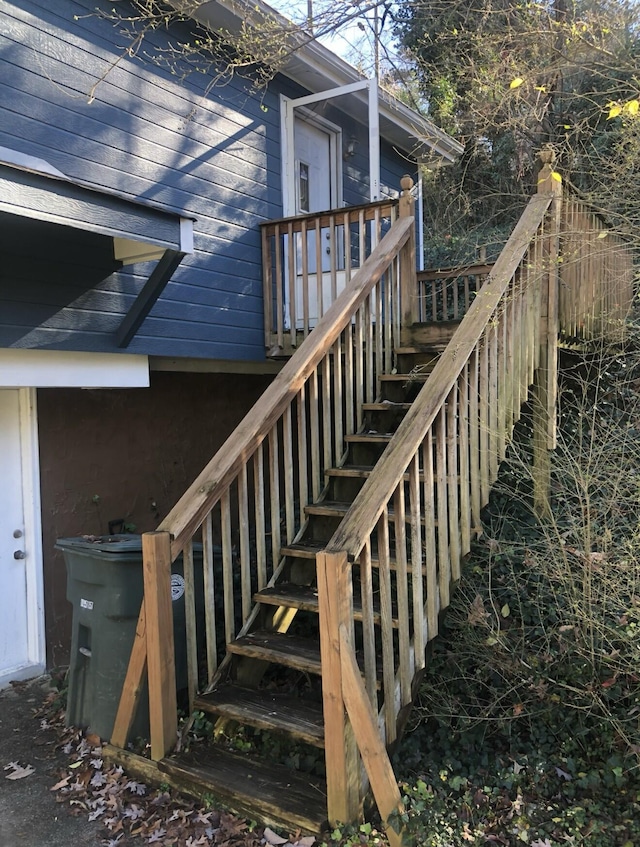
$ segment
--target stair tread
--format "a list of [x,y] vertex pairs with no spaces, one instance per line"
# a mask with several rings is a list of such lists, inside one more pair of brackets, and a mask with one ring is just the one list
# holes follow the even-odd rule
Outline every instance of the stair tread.
[[361,433],[349,434],[344,437],[345,442],[350,443],[385,443],[390,441],[394,433],[364,432],[359,432]]
[[[335,501],[325,500],[317,503],[311,504],[305,507],[305,512],[307,515],[328,516],[344,516],[352,506],[352,502]],[[395,514],[393,504],[390,504],[387,509],[388,517],[393,518]],[[406,510],[406,522],[411,522],[411,516],[409,510]],[[424,526],[425,520],[424,515],[420,515],[420,523]]]
[[364,411],[408,411],[411,407],[411,402],[396,402],[388,400],[384,400],[379,402],[365,403],[361,404]]
[[[306,586],[290,583],[280,583],[275,586],[264,589],[254,594],[254,601],[264,603],[318,613],[319,607],[318,592],[315,586]],[[356,620],[362,620],[362,606],[360,597],[354,595],[353,602],[354,616]],[[380,623],[381,617],[379,609],[374,607],[374,620],[376,624]],[[392,615],[392,627],[397,628],[399,624],[397,616]]]
[[254,689],[231,683],[224,683],[211,692],[196,696],[193,708],[236,720],[241,723],[263,729],[273,729],[285,732],[305,742],[321,748],[324,748],[324,729],[322,705],[278,692],[272,689]]
[[252,818],[257,815],[266,823],[288,826],[297,826],[308,832],[318,833],[326,821],[326,787],[324,781],[312,775],[294,771],[287,767],[229,751],[222,747],[212,745],[206,748],[199,747],[190,752],[164,758],[158,763],[159,769],[179,779],[198,784],[200,788],[220,799],[233,811]]
[[319,643],[310,639],[279,632],[263,630],[255,630],[230,642],[227,646],[227,651],[240,655],[244,655],[294,668],[301,671],[317,675],[321,675],[321,667]]

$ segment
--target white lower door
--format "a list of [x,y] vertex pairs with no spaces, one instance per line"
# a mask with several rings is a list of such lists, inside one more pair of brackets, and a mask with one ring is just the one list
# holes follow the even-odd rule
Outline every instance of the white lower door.
[[41,672],[44,668],[44,654],[39,492],[35,390],[26,389],[0,389],[0,687],[15,679],[24,678]]

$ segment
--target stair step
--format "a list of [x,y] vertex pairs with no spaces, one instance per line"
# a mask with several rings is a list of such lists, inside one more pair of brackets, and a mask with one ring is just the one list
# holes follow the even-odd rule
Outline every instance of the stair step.
[[337,517],[341,517],[345,515],[352,505],[350,502],[326,501],[320,501],[320,502],[306,506],[305,511],[306,515],[311,515]]
[[[320,502],[306,506],[304,511],[308,515],[312,515],[334,517],[343,517],[351,507],[352,503],[348,502],[330,501],[320,501]],[[394,517],[394,509],[392,505],[388,509],[388,515],[390,519]],[[411,518],[408,508],[406,511],[406,522],[410,522]],[[424,517],[422,514],[419,522],[424,525]],[[435,525],[437,526],[437,520]]]
[[378,432],[363,432],[347,435],[344,437],[345,443],[358,443],[362,444],[383,443],[387,443],[391,440],[393,433],[382,434]]
[[[315,559],[317,553],[326,547],[326,542],[312,542],[292,544],[280,549],[281,556],[289,556],[294,558]],[[389,566],[392,571],[397,570],[397,561],[393,549],[390,552]],[[375,549],[373,549],[371,561],[372,567],[379,568],[379,561]],[[422,570],[423,574],[427,573],[426,564]],[[408,567],[411,571],[411,563],[408,561]]]
[[[373,466],[364,466],[347,465],[337,468],[333,468],[326,471],[326,475],[330,477],[351,478],[368,478],[373,470]],[[404,480],[408,482],[410,479],[410,474],[406,472],[403,476]],[[420,471],[419,478],[419,482],[424,482],[424,474]]]
[[[318,614],[319,606],[317,588],[309,586],[303,586],[291,583],[281,583],[273,587],[254,593],[254,601],[261,603],[312,612]],[[355,595],[353,599],[354,617],[357,621],[363,619],[361,599]],[[374,609],[374,622],[379,625],[381,621],[381,615],[379,609]],[[399,623],[395,615],[392,619],[392,628],[398,628]]]
[[411,402],[396,402],[388,400],[383,401],[370,403],[363,403],[362,406],[363,411],[408,411],[411,407]]
[[378,377],[379,381],[385,383],[407,383],[425,381],[430,374],[433,367],[432,363],[429,364],[432,366],[426,365],[418,371],[410,373],[382,374]]
[[300,671],[316,675],[321,675],[321,667],[319,642],[286,633],[263,630],[255,630],[230,642],[227,646],[228,651],[237,655],[247,656],[293,668]]
[[159,769],[180,781],[197,785],[200,793],[209,793],[218,798],[234,812],[250,818],[258,816],[267,824],[286,827],[298,827],[307,832],[316,834],[324,827],[327,815],[326,800],[326,786],[324,781],[308,774],[294,771],[287,767],[240,755],[216,745],[163,759],[158,764]]
[[324,729],[322,705],[276,692],[272,689],[252,689],[226,682],[210,693],[196,696],[193,708],[209,713],[225,717],[243,724],[261,729],[282,731],[304,742],[320,748],[324,748]]

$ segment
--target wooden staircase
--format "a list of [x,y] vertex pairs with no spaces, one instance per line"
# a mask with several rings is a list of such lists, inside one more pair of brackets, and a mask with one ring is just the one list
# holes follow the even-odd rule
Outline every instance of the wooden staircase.
[[[402,803],[388,754],[399,740],[424,671],[427,643],[438,634],[438,622],[474,537],[481,531],[481,516],[523,402],[532,400],[534,509],[542,516],[549,502],[549,450],[554,447],[557,343],[564,326],[584,326],[587,307],[591,327],[615,326],[630,300],[633,267],[630,250],[597,235],[601,230],[589,219],[589,237],[583,271],[559,262],[561,225],[583,223],[583,207],[561,214],[560,187],[548,160],[532,198],[490,274],[471,302],[472,282],[465,282],[464,315],[450,315],[442,304],[424,309],[415,268],[410,180],[404,182],[398,212],[383,236],[378,204],[372,211],[336,212],[321,217],[345,230],[355,227],[372,252],[327,309],[318,296],[318,322],[310,332],[306,297],[304,328],[297,327],[293,290],[289,301],[291,328],[287,341],[282,321],[264,339],[293,354],[273,383],[157,529],[143,536],[145,592],[128,671],[111,740],[114,748],[125,748],[146,672],[148,679],[152,759],[158,772],[181,787],[216,796],[235,811],[316,832],[323,822],[354,821],[371,793],[385,822]],[[184,570],[189,710],[210,715],[220,731],[239,726],[281,734],[324,754],[325,778],[243,755],[219,742],[176,754],[177,712],[170,589],[172,562],[181,556]],[[282,285],[295,277],[293,266],[284,274],[282,250],[295,257],[294,238],[306,238],[311,222],[277,221],[272,238],[285,239],[266,250],[265,291],[279,290],[272,315],[282,313]],[[572,299],[558,295],[560,269],[573,280]],[[592,276],[595,268],[612,278],[601,297]],[[195,579],[194,540],[202,545],[202,580]],[[428,310],[445,316],[432,334],[424,318]],[[197,622],[196,595],[202,594],[205,620]],[[377,226],[370,239],[363,238],[365,218]],[[388,830],[391,847],[401,844],[398,835]],[[593,244],[603,255],[594,261]]]
[[[249,630],[226,645],[232,658],[223,677],[210,692],[196,696],[192,708],[214,716],[219,725],[240,725],[281,733],[296,741],[324,749],[324,728],[321,691],[321,662],[318,615],[319,607],[316,574],[316,554],[328,544],[383,452],[437,360],[437,353],[426,347],[403,347],[396,349],[396,372],[379,376],[379,394],[375,401],[362,404],[363,425],[357,433],[345,436],[346,453],[341,464],[325,471],[326,485],[319,500],[305,507],[305,528],[297,542],[279,548],[283,564],[277,581],[252,596],[260,610]],[[199,784],[235,808],[250,810],[264,819],[317,832],[327,823],[326,782],[246,754],[231,753],[220,744],[161,760],[159,767],[168,773]],[[364,610],[354,598],[354,620],[361,626]],[[268,681],[274,668],[289,670],[289,674],[277,673],[277,687]],[[380,608],[374,608],[374,624],[380,624]],[[380,566],[374,549],[371,560],[374,570]],[[354,597],[358,596],[359,575],[356,569]],[[308,676],[317,678],[317,685],[308,685]],[[396,563],[392,555],[389,564],[395,571]],[[397,617],[392,624],[398,629]]]

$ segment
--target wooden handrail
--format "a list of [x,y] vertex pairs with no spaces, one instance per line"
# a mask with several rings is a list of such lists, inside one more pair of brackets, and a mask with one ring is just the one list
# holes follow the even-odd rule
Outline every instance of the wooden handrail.
[[322,226],[327,226],[331,217],[341,217],[348,213],[350,222],[358,222],[361,210],[365,220],[373,220],[379,211],[385,209],[391,210],[397,207],[399,200],[386,198],[379,201],[310,213],[300,215],[296,215],[270,220],[260,224],[261,228],[271,234],[275,231],[276,227],[292,223],[294,232],[302,231],[302,226],[319,218]]
[[275,423],[294,399],[306,380],[333,345],[358,308],[410,237],[414,223],[412,218],[401,218],[396,221],[363,265],[353,276],[349,284],[320,320],[305,344],[298,349],[263,395],[161,523],[157,530],[169,532],[172,536],[172,556],[176,557],[201,523],[206,515],[220,499],[227,488],[259,444],[263,441]]
[[344,519],[326,547],[326,553],[346,552],[352,562],[359,555],[387,504],[390,494],[397,486],[459,376],[464,366],[482,335],[508,285],[525,254],[553,199],[548,193],[533,196],[495,264],[488,280],[478,294],[451,341],[438,361],[426,384],[404,419],[375,469],[362,488]]

